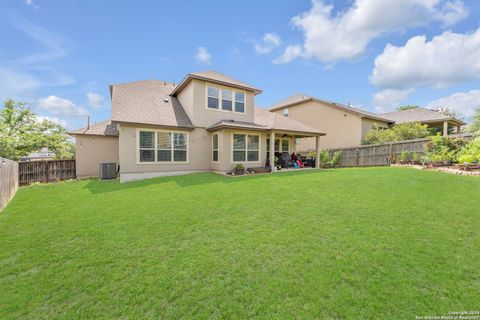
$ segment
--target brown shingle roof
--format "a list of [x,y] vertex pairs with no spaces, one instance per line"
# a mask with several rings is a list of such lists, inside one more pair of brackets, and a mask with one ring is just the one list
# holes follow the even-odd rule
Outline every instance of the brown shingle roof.
[[310,101],[315,101],[327,104],[331,106],[366,118],[388,122],[393,123],[394,121],[385,116],[373,113],[368,111],[334,102],[316,98],[315,97],[306,95],[301,93],[297,93],[277,103],[269,109],[273,111],[292,106],[305,102]]
[[254,92],[256,94],[262,93],[262,90],[238,80],[231,77],[215,71],[206,71],[204,72],[197,72],[189,73],[176,88],[172,92],[173,97],[180,92],[192,79],[197,79],[219,84],[224,85],[231,86]]
[[417,108],[386,113],[381,115],[391,119],[395,121],[395,123],[401,123],[418,122],[425,123],[432,122],[443,121],[447,120],[457,122],[461,124],[465,124],[466,123],[458,119],[453,118],[440,112],[425,108],[421,107],[417,107]]
[[117,124],[113,124],[112,125],[111,120],[106,120],[99,122],[92,125],[88,128],[86,127],[74,130],[75,131],[70,132],[71,135],[89,135],[112,136],[118,136],[118,129]]
[[175,87],[175,84],[158,80],[145,80],[135,82],[120,84],[115,84],[111,86],[112,105],[112,121],[154,125],[170,127],[195,128],[180,102],[176,97],[169,96]]

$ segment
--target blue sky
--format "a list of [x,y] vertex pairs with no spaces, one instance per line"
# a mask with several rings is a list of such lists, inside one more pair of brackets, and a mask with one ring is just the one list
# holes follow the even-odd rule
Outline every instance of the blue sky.
[[28,102],[39,115],[61,122],[71,129],[84,125],[88,114],[96,122],[110,117],[109,84],[154,78],[178,83],[189,72],[214,69],[263,89],[263,93],[256,98],[257,105],[267,107],[289,95],[300,92],[321,98],[354,105],[372,111],[387,112],[402,104],[412,104],[432,107],[442,104],[455,109],[467,120],[472,116],[474,108],[480,104],[480,1],[451,0],[391,0],[313,1],[304,0],[260,1],[83,1],[5,0],[0,4],[0,99],[11,98]]

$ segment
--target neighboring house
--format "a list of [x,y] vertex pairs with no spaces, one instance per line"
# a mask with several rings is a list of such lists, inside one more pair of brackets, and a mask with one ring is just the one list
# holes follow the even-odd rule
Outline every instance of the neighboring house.
[[42,149],[36,152],[34,152],[28,155],[21,158],[20,161],[40,161],[51,160],[55,159],[55,155],[56,156],[55,152],[51,151],[47,148],[42,148]]
[[322,131],[300,122],[266,110],[255,107],[255,96],[262,92],[257,88],[214,71],[189,73],[178,85],[166,81],[150,80],[111,85],[110,90],[112,106],[111,119],[70,133],[76,137],[77,176],[81,177],[98,176],[98,169],[100,162],[118,162],[121,182],[153,177],[203,171],[230,171],[238,164],[242,164],[246,167],[264,167],[268,162],[270,155],[276,152],[295,152],[295,141],[299,138],[312,137],[316,141],[314,150],[319,151]]
[[430,128],[434,128],[443,133],[444,136],[451,133],[460,134],[462,125],[467,125],[463,121],[444,114],[444,113],[421,107],[410,109],[393,112],[385,113],[381,114],[381,116],[394,120],[396,124],[402,123],[419,122],[422,124],[427,124]]
[[[310,96],[302,94],[295,94],[276,104],[270,108],[270,111],[298,121],[315,128],[322,132],[326,132],[327,136],[321,139],[320,146],[322,149],[357,146],[361,144],[366,132],[376,125],[380,128],[388,129],[395,121],[386,116],[376,114],[356,108],[320,99]],[[311,139],[301,139],[297,144],[297,151],[303,152],[315,149],[315,142]]]

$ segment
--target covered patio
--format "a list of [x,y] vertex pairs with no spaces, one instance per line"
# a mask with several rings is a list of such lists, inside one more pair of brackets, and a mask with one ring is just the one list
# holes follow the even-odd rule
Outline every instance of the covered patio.
[[[295,170],[313,168],[319,168],[320,164],[319,160],[320,148],[320,137],[326,135],[323,133],[292,132],[271,130],[267,133],[266,148],[267,156],[266,154],[267,164],[270,165],[272,172],[277,171],[277,166],[282,168],[282,170],[288,169],[290,168]],[[296,140],[302,138],[312,138],[315,137],[315,157],[310,157],[306,154],[296,154]],[[300,168],[296,168],[294,165],[295,160],[299,160],[301,164]],[[277,159],[277,162],[272,162],[272,158],[271,155],[273,155],[273,160]],[[295,152],[295,159],[291,158]],[[270,142],[274,140],[274,144]]]

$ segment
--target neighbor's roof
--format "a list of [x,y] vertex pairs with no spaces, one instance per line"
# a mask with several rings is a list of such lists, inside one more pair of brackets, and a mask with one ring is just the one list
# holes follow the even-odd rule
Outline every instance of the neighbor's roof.
[[342,110],[348,112],[367,118],[391,123],[395,122],[393,120],[385,116],[377,114],[367,111],[338,103],[316,98],[315,97],[306,95],[301,93],[297,93],[277,103],[272,107],[271,106],[270,111],[274,111],[291,106],[310,101],[315,101],[327,104],[331,106]]
[[72,135],[89,135],[112,136],[118,136],[118,129],[117,124],[113,124],[110,120],[105,120],[100,122],[99,122],[92,125],[91,124],[89,128],[86,127],[75,130],[69,133]]
[[394,120],[397,123],[419,122],[424,123],[428,123],[440,121],[449,121],[456,122],[460,124],[467,124],[459,119],[456,119],[444,114],[441,112],[421,107],[417,107],[417,108],[386,113],[381,115]]
[[196,72],[187,74],[187,75],[176,88],[172,92],[173,97],[180,92],[192,79],[196,79],[210,82],[222,85],[231,86],[249,91],[255,92],[253,94],[258,94],[262,92],[262,90],[238,80],[228,76],[215,71],[207,71],[203,72]]
[[170,96],[171,92],[175,88],[175,84],[158,80],[145,80],[135,82],[111,85],[112,111],[112,121],[172,127],[178,127],[190,129],[195,128],[184,109],[179,100],[175,97]]
[[317,135],[327,135],[314,128],[302,123],[277,113],[271,112],[263,108],[255,107],[255,123],[266,126],[271,130],[285,131],[292,132],[305,133]]

